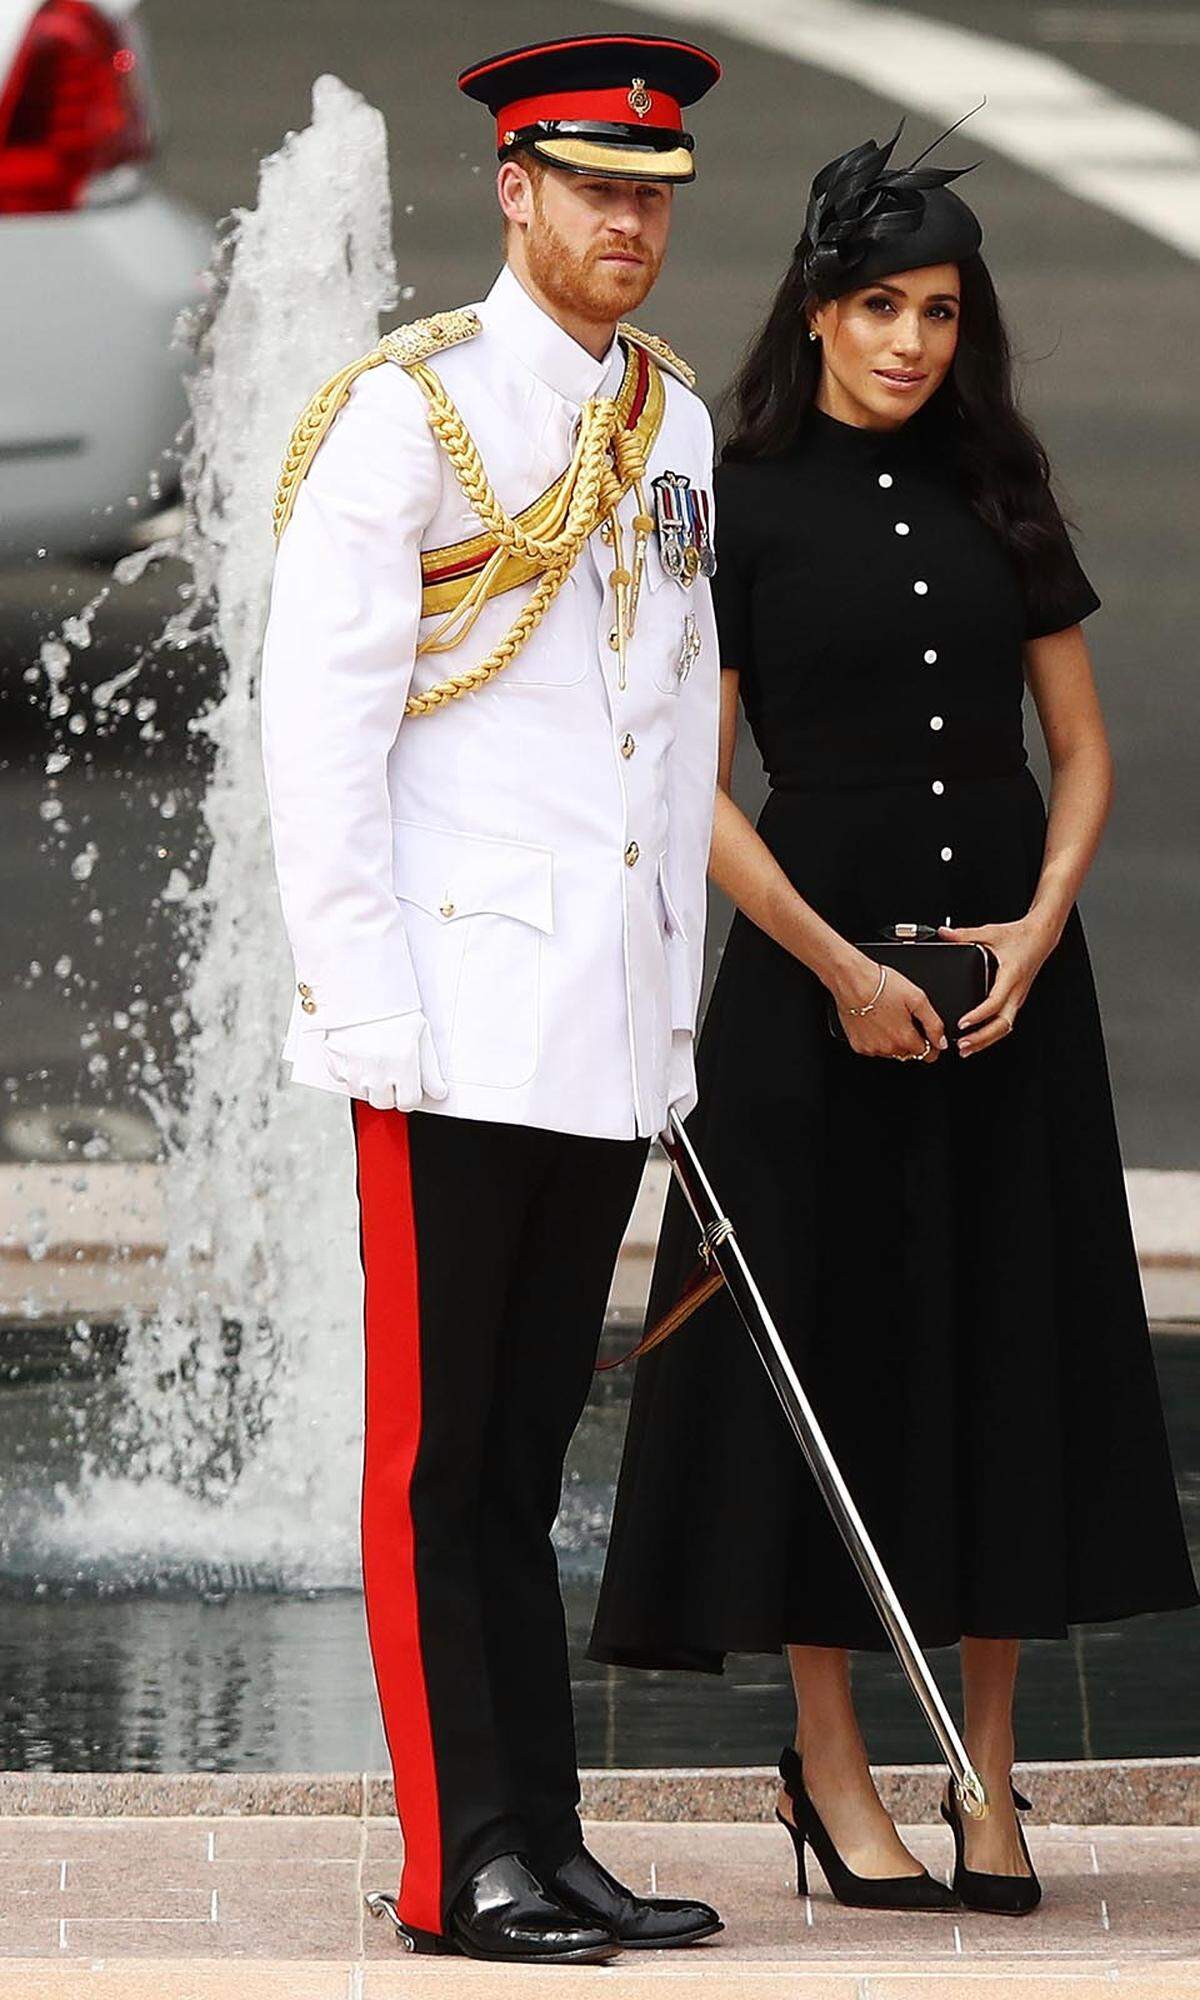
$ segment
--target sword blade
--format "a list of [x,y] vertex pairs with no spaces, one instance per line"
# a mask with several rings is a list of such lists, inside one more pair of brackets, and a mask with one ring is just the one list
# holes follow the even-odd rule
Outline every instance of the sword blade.
[[661,1141],[711,1257],[720,1271],[828,1509],[888,1635],[899,1662],[951,1774],[962,1809],[977,1818],[987,1812],[987,1794],[981,1778],[973,1766],[900,1601],[832,1453],[774,1321],[738,1243],[735,1230],[721,1208],[685,1129],[672,1111]]

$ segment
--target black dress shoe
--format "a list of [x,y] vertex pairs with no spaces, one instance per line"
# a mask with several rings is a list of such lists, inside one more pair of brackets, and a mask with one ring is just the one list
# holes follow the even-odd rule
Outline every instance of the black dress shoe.
[[671,1898],[639,1896],[620,1883],[583,1847],[556,1870],[546,1875],[547,1888],[581,1917],[604,1927],[622,1948],[658,1949],[692,1944],[720,1932],[725,1927],[716,1910],[702,1902]]
[[797,1894],[807,1894],[806,1845],[814,1850],[835,1900],[849,1907],[899,1911],[943,1911],[957,1907],[956,1893],[923,1870],[918,1874],[891,1878],[863,1878],[849,1868],[838,1852],[805,1787],[801,1759],[790,1746],[783,1750],[778,1768],[795,1817],[793,1824],[777,1811],[776,1816],[792,1840],[797,1862]]
[[607,1927],[581,1916],[546,1889],[519,1855],[508,1854],[492,1860],[471,1877],[452,1905],[443,1934],[416,1929],[400,1920],[394,1898],[378,1892],[365,1899],[374,1916],[388,1916],[406,1950],[416,1953],[457,1952],[474,1959],[518,1963],[591,1963],[610,1957],[620,1948]]
[[[990,1914],[1021,1916],[1031,1914],[1040,1904],[1042,1892],[1029,1852],[1021,1822],[1017,1819],[1017,1828],[1022,1854],[1029,1872],[1026,1876],[1001,1875],[969,1869],[965,1862],[965,1834],[958,1800],[952,1786],[940,1809],[953,1834],[955,1850],[954,1888],[965,1907]],[[1019,1812],[1030,1810],[1030,1803],[1012,1787],[1013,1804]]]

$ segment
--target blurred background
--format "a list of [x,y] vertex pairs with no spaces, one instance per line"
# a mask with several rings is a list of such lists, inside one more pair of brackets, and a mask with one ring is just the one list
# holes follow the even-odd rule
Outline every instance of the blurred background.
[[[1200,15],[1193,6],[1034,6],[939,0],[914,11],[834,0],[615,7],[592,0],[463,1],[444,15],[402,0],[208,0],[204,7],[0,1],[0,1216],[0,1767],[356,1769],[383,1765],[347,1532],[355,1474],[353,1422],[338,1436],[339,1478],[288,1490],[311,1560],[280,1564],[277,1528],[253,1534],[271,1451],[302,1462],[320,1433],[314,1383],[358,1367],[352,1303],[303,1333],[227,1298],[207,1331],[188,1334],[177,1282],[168,1354],[157,1322],[181,1187],[192,1190],[186,1255],[218,1262],[237,1199],[232,1154],[212,1141],[229,1106],[208,1116],[204,1172],[176,1170],[197,1134],[187,1123],[209,858],[241,808],[252,845],[261,808],[247,777],[228,791],[217,834],[205,796],[237,729],[250,741],[253,692],[220,722],[226,662],[177,537],[186,355],[170,338],[179,312],[221,299],[200,280],[231,213],[255,207],[260,162],[310,121],[313,80],[331,71],[386,117],[397,287],[386,325],[480,297],[500,256],[488,121],[453,88],[458,68],[497,47],[597,29],[685,33],[714,47],[726,77],[695,114],[701,176],[678,200],[670,263],[642,319],[688,356],[714,404],[786,263],[816,166],[907,113],[902,160],[986,96],[946,157],[982,162],[971,185],[1035,419],[1103,609],[1087,626],[1119,764],[1117,808],[1085,898],[1161,1378],[1191,1532],[1200,1536],[1200,1082],[1195,1056],[1198,838],[1195,528],[1200,419],[1194,379],[1200,245]],[[1030,1650],[1021,1751],[1033,1757],[1197,1752],[1195,1619],[1149,1619]],[[722,1683],[596,1670],[577,1658],[581,1753],[590,1764],[770,1761],[787,1708],[778,1661],[736,1660]],[[572,1459],[560,1544],[578,1654],[586,1634],[629,1386],[603,1377]],[[863,1668],[872,1751],[882,1760],[925,1757],[928,1747],[889,1662]],[[635,1327],[662,1173],[647,1188],[613,1303],[610,1347]],[[289,409],[355,348],[322,352]],[[743,744],[738,789],[753,810],[761,778]],[[305,227],[321,239],[322,193],[308,185]],[[280,276],[304,308],[302,273]],[[200,1437],[190,1457],[162,1439]]]

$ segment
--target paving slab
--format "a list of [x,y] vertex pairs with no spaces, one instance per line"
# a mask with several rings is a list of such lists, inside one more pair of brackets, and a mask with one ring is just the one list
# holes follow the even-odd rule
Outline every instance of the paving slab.
[[[628,1955],[605,1967],[543,1969],[535,1975],[537,1999],[692,2000],[918,2000],[929,1992],[987,2000],[1021,1986],[1024,1999],[1200,2000],[1200,1828],[1034,1827],[1030,1839],[1045,1889],[1043,1910],[1020,1924],[965,1912],[901,1915],[843,1910],[813,1865],[806,1896],[797,1896],[791,1849],[778,1828],[764,1823],[591,1822],[587,1838],[599,1857],[640,1892],[693,1893],[715,1901],[728,1921],[723,1936],[688,1952]],[[414,1959],[401,1952],[389,1926],[365,1915],[363,1890],[396,1885],[403,1845],[396,1823],[365,1816],[90,1820],[71,1813],[60,1819],[0,1818],[0,2000],[142,2000],[276,2000],[456,2000],[526,1999],[530,1974],[454,1959]],[[944,1830],[921,1824],[903,1829],[912,1850],[937,1874],[950,1867],[951,1847]]]
[[[701,2000],[780,2000],[787,1994],[806,2000],[937,2000],[1011,2000],[1018,1984],[1024,2000],[1193,2000],[1200,1992],[1200,1965],[1140,1971],[1130,1977],[1115,1960],[1087,1968],[1048,1963],[1032,1973],[1020,1960],[997,1965],[982,1974],[921,1964],[860,1969],[824,1960],[801,1968],[788,1961],[748,1969],[734,1965],[698,1969],[655,1964],[550,1970],[534,1975],[538,2000]],[[510,1969],[450,1962],[358,1969],[301,1961],[231,1965],[220,1961],[147,1958],[134,1962],[107,1959],[51,1966],[34,1958],[12,1962],[0,1980],[0,1994],[23,2000],[506,2000],[523,1999],[535,1988]]]

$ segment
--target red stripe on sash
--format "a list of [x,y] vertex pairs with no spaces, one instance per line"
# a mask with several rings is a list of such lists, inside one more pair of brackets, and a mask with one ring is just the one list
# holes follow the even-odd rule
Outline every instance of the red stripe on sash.
[[418,1264],[407,1115],[353,1102],[365,1286],[366,1364],[362,1550],[368,1626],[405,1850],[399,1909],[405,1923],[438,1934],[443,1930],[440,1806],[420,1621],[410,1489],[421,1438],[422,1398]]

